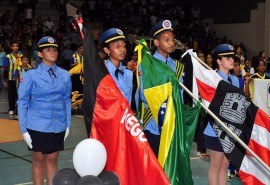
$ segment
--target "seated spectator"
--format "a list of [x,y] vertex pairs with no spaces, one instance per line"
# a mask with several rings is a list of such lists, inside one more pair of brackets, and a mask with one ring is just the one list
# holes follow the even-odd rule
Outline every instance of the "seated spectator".
[[30,63],[28,57],[29,56],[23,55],[21,58],[21,65],[18,67],[19,75],[18,77],[19,79],[17,83],[18,89],[22,79],[22,74],[23,72],[28,70],[32,68],[32,66],[28,63]]
[[199,50],[196,52],[198,57],[201,61],[205,62],[205,56],[203,51],[201,50]]
[[137,65],[137,63],[138,57],[136,53],[134,53],[131,60],[127,63],[127,68],[134,72],[135,72]]
[[247,77],[254,74],[254,72],[255,72],[253,67],[251,65],[251,59],[250,61],[247,57],[244,62],[245,67],[241,70],[241,73],[242,77],[246,77],[247,75]]
[[246,85],[250,86],[249,87],[247,91],[246,92],[247,96],[251,99],[253,98],[253,92],[254,90],[252,85],[249,85],[250,81],[250,79],[251,78],[252,79],[270,79],[270,77],[269,77],[265,74],[266,68],[266,63],[263,58],[260,58],[257,63],[256,67],[256,71],[257,71],[255,74],[251,75],[250,78],[247,78],[246,79]]
[[25,10],[25,17],[26,21],[31,23],[33,18],[33,10],[30,6],[29,4],[28,4]]
[[213,62],[213,54],[212,53],[208,53],[206,57],[206,63],[211,69],[215,69]]
[[244,67],[244,60],[245,60],[242,52],[242,48],[239,46],[237,46],[235,51],[235,55],[240,59],[240,68],[243,69]]
[[244,79],[242,78],[240,66],[240,59],[237,57],[235,57],[234,60],[234,69],[230,71],[230,73],[237,77],[239,82],[239,88],[243,89],[244,91]]
[[251,78],[256,79],[270,79],[270,77],[269,77],[265,74],[266,68],[266,63],[263,58],[260,58],[258,61],[256,68],[256,73],[251,76]]
[[234,69],[230,71],[230,73],[237,77],[242,78],[241,70],[240,63],[240,59],[238,57],[234,57]]
[[35,62],[35,66],[33,67],[37,68],[37,67],[42,61],[40,57],[38,55],[38,50],[34,50],[33,53],[33,57]]
[[53,36],[53,32],[54,24],[50,17],[48,17],[46,22],[45,22],[46,36]]

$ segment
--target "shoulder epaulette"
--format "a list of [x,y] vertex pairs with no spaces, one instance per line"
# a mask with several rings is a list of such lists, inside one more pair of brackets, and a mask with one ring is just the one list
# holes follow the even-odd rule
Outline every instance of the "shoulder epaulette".
[[179,60],[175,60],[176,68],[176,75],[178,79],[180,79],[182,75],[184,70],[184,66]]

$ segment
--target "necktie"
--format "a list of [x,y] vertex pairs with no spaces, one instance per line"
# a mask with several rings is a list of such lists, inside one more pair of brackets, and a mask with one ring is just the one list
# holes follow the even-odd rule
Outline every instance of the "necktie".
[[52,78],[56,78],[56,77],[55,73],[54,73],[52,68],[51,67],[48,71],[50,75]]
[[232,83],[232,81],[230,77],[228,77],[228,81],[231,85]]
[[118,74],[120,73],[122,75],[125,73],[121,70],[117,68],[115,71],[115,75],[118,80]]

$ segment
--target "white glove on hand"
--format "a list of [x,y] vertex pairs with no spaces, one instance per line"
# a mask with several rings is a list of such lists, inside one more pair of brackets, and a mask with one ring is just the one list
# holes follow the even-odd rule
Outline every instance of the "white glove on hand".
[[23,134],[23,138],[31,150],[33,148],[32,144],[32,140],[28,132],[27,132]]
[[69,134],[69,128],[67,127],[64,138],[64,142]]

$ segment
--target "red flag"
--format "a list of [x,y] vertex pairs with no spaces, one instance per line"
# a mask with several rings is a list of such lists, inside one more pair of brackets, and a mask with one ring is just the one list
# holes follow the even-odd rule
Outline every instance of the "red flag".
[[89,36],[89,32],[88,32],[84,41],[84,57],[85,61],[84,76],[84,96],[83,103],[85,122],[92,126],[90,136],[102,142],[106,149],[107,153],[107,162],[104,170],[111,170],[119,175],[121,184],[126,185],[153,185],[151,184],[163,185],[170,184],[169,180],[151,149],[139,123],[135,116],[133,114],[127,101],[123,96],[117,87],[102,61],[97,54],[97,50],[92,39]]
[[[234,86],[226,82],[213,70],[209,70],[202,66],[191,52],[191,59],[193,64],[194,72],[199,93],[206,105],[208,105],[210,110],[222,121],[255,153],[263,160],[266,165],[270,166],[270,117],[249,100],[241,89]],[[213,120],[210,120],[211,124],[215,131],[223,148],[225,154],[228,159],[239,172],[239,175],[242,181],[246,185],[257,185],[270,184],[270,176],[268,171],[235,140],[227,134],[221,126]]]

